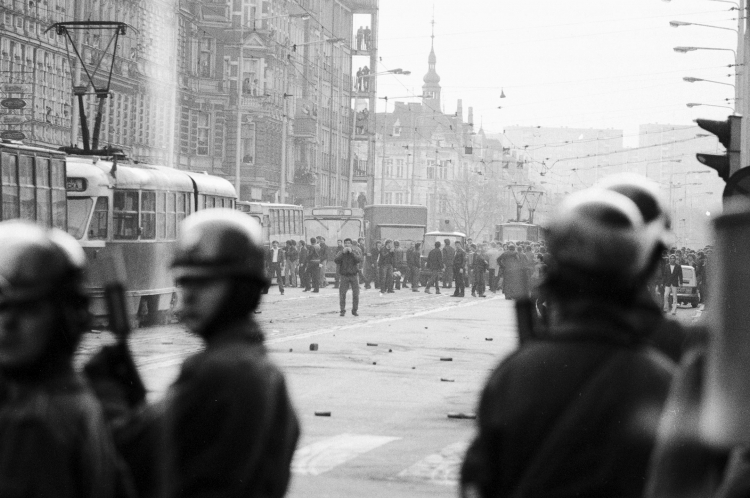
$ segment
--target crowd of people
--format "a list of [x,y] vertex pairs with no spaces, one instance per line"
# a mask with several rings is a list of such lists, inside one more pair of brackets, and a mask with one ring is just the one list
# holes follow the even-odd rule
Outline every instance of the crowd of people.
[[[678,250],[668,248],[668,215],[659,202],[657,187],[629,179],[578,192],[565,199],[550,223],[546,243],[490,244],[435,242],[422,264],[422,248],[387,240],[367,250],[363,240],[346,239],[330,249],[323,238],[263,248],[259,223],[239,211],[208,208],[184,219],[169,268],[182,293],[180,317],[185,327],[204,340],[205,348],[185,360],[163,399],[150,403],[127,345],[126,330],[89,360],[80,373],[72,361],[82,334],[88,329],[88,300],[84,285],[87,258],[71,235],[17,220],[0,224],[0,496],[112,497],[245,496],[284,497],[301,429],[281,371],[267,355],[263,331],[253,316],[274,275],[282,292],[285,284],[318,289],[327,260],[335,262],[343,316],[347,291],[352,289],[356,316],[360,274],[386,294],[408,286],[419,292],[421,271],[427,272],[426,292],[453,287],[459,298],[467,285],[477,297],[485,295],[484,285],[525,302],[533,298],[545,308],[491,374],[479,398],[475,433],[461,463],[459,486],[461,498],[502,496],[699,497],[732,498],[750,494],[750,456],[745,438],[709,425],[709,432],[725,432],[722,442],[706,440],[700,414],[711,388],[721,391],[722,403],[730,405],[746,392],[744,359],[732,351],[718,351],[735,361],[742,371],[706,384],[712,359],[710,346],[723,331],[684,326],[664,314],[652,291],[654,280],[672,278],[663,285],[680,284]],[[711,275],[726,275],[728,266],[710,273],[712,247],[706,248],[704,268]],[[726,306],[721,312],[737,319],[741,313]],[[745,433],[745,412],[734,413]],[[297,270],[287,271],[287,261],[297,261]]]

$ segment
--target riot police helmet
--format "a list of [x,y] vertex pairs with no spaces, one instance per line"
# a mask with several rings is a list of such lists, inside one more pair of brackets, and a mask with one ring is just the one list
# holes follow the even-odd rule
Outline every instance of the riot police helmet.
[[561,204],[549,226],[547,244],[550,257],[548,272],[548,287],[563,293],[569,293],[573,290],[601,295],[630,295],[641,283],[649,263],[653,245],[645,233],[643,217],[635,203],[627,197],[614,191],[599,189],[588,189],[569,196]]
[[264,256],[262,238],[262,230],[258,222],[248,215],[235,210],[223,208],[213,208],[200,211],[189,216],[182,222],[171,267],[176,280],[189,279],[236,278],[255,280],[262,283],[266,282],[264,271]]

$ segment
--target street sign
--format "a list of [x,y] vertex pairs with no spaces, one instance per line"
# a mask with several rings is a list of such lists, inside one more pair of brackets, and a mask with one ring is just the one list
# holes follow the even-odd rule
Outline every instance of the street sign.
[[4,83],[0,85],[0,91],[7,93],[30,93],[31,89],[31,85],[28,83]]
[[26,139],[26,135],[23,132],[15,130],[8,130],[6,131],[0,132],[0,139],[13,140],[22,140]]
[[0,115],[0,124],[22,124],[27,121],[27,117],[22,115],[14,114],[8,114],[4,115]]
[[25,100],[18,98],[7,98],[0,101],[0,106],[9,109],[20,109],[25,108],[27,104]]

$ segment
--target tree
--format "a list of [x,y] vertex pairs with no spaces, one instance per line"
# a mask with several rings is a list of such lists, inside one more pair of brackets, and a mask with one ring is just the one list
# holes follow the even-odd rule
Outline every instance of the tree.
[[442,192],[446,196],[445,213],[453,219],[457,230],[476,240],[483,236],[489,240],[493,237],[494,224],[501,222],[504,213],[501,198],[503,187],[497,179],[477,174],[470,174],[466,180],[455,180],[448,183]]

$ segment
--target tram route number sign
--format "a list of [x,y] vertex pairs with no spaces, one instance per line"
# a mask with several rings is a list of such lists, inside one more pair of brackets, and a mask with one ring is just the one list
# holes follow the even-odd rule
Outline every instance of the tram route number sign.
[[27,103],[26,101],[20,98],[8,98],[0,100],[0,106],[9,109],[22,109],[26,107]]
[[66,180],[66,190],[72,192],[82,192],[86,191],[87,187],[87,181],[85,178],[71,177],[67,177]]
[[13,140],[23,140],[27,137],[23,132],[15,130],[9,130],[0,132],[0,139]]

